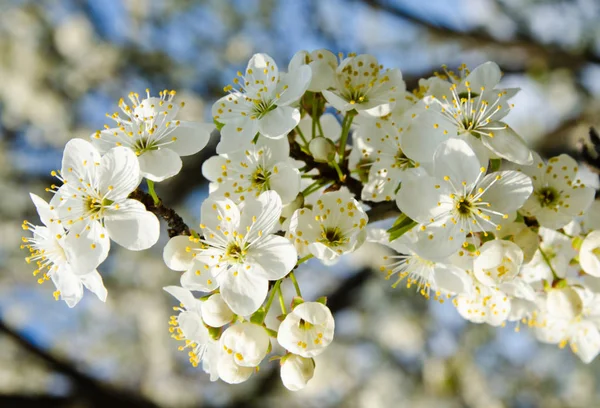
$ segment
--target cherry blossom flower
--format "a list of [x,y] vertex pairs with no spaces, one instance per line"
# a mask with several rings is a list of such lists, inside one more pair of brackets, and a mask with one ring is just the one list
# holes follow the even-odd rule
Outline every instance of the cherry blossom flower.
[[482,166],[472,148],[464,141],[457,139],[450,139],[440,145],[435,154],[433,176],[406,177],[396,197],[397,205],[402,212],[421,224],[420,229],[425,230],[431,225],[443,227],[429,233],[429,238],[442,247],[456,250],[464,243],[468,233],[495,231],[501,229],[500,222],[522,206],[532,192],[532,182],[525,174],[515,171],[505,171],[486,174],[486,166]]
[[314,375],[315,363],[313,358],[307,358],[294,354],[288,354],[281,359],[280,366],[281,364],[280,373],[282,382],[287,389],[291,391],[297,391],[304,388]]
[[117,127],[111,128],[107,125],[104,130],[100,130],[91,135],[91,140],[101,153],[105,153],[115,146],[123,146],[132,150],[138,158],[141,176],[153,181],[162,181],[179,173],[182,166],[181,156],[193,155],[203,149],[209,141],[214,125],[208,124],[176,120],[177,113],[184,103],[175,104],[174,100],[175,92],[166,90],[160,92],[158,97],[152,97],[147,89],[147,98],[140,100],[138,93],[129,93],[130,106],[122,98],[119,102],[119,107],[126,118],[121,117],[118,112],[108,116],[117,123]]
[[210,193],[216,196],[223,196],[231,199],[237,203],[250,196],[257,196],[268,190],[275,190],[279,195],[284,205],[295,199],[300,190],[300,175],[295,162],[289,156],[289,146],[286,140],[278,140],[262,139],[247,149],[209,158],[202,166],[203,175],[210,181]]
[[333,90],[323,90],[322,93],[326,100],[335,108],[343,113],[354,110],[363,115],[384,116],[391,112],[400,94],[404,92],[406,87],[399,69],[383,69],[373,55],[362,54],[364,55],[351,55],[341,61],[336,70],[335,81],[335,86]]
[[220,378],[224,381],[231,384],[236,384],[246,381],[254,372],[256,368],[265,357],[268,351],[270,344],[269,336],[263,327],[249,322],[236,323],[225,330],[220,339],[221,354],[218,361],[218,373]]
[[279,344],[290,352],[306,358],[311,358],[321,354],[333,339],[335,323],[330,310],[324,305],[318,302],[305,302],[296,306],[285,318],[279,327],[277,338]]
[[213,104],[212,112],[214,119],[223,125],[221,132],[221,140],[217,147],[217,153],[223,154],[246,148],[259,132],[264,138],[279,139],[287,135],[300,122],[300,113],[298,109],[290,106],[301,98],[310,83],[311,77],[311,69],[307,66],[300,66],[286,74],[280,72],[274,60],[266,54],[255,54],[249,62],[244,74],[238,73],[239,78],[234,79],[234,85],[239,86],[239,90],[230,85],[225,89],[231,93]]
[[355,250],[362,245],[366,237],[367,216],[359,203],[345,190],[323,194],[317,201],[313,209],[303,208],[296,210],[290,220],[287,237],[293,241],[300,256],[311,254],[325,262],[333,262],[341,255]]
[[558,229],[570,223],[574,217],[583,215],[590,206],[594,198],[594,189],[587,187],[576,178],[578,166],[574,159],[564,154],[550,159],[545,164],[538,154],[535,154],[533,166],[512,166],[532,178],[534,191],[520,210],[524,215],[536,217],[541,226],[552,229]]
[[51,279],[57,289],[54,293],[55,299],[63,299],[69,307],[73,307],[83,298],[83,288],[85,287],[93,293],[102,301],[106,301],[107,293],[101,277],[95,268],[104,260],[86,256],[92,250],[88,246],[91,242],[87,234],[76,238],[74,234],[67,233],[61,224],[57,220],[57,215],[48,203],[34,194],[30,194],[44,226],[37,226],[25,221],[22,226],[24,230],[32,231],[33,237],[23,237],[23,243],[21,247],[30,250],[30,255],[26,259],[27,263],[35,262],[36,266],[33,276],[39,276],[38,284]]
[[89,142],[79,139],[74,139],[67,143],[64,151],[60,175],[52,173],[64,183],[60,188],[53,190],[56,194],[50,204],[57,211],[58,221],[76,237],[86,234],[94,242],[90,245],[95,251],[90,256],[104,260],[109,249],[109,237],[120,245],[130,250],[144,250],[155,244],[159,235],[159,222],[154,214],[147,211],[143,204],[136,200],[126,198],[138,185],[140,180],[138,159],[130,149],[123,147],[112,148],[103,157]]

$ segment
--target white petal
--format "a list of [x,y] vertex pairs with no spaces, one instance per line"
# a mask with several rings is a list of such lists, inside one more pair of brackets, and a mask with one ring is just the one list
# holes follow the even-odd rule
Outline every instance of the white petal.
[[243,382],[249,379],[254,372],[254,368],[250,367],[243,367],[236,364],[233,359],[234,357],[225,354],[219,359],[217,367],[218,374],[220,378],[225,382],[231,384],[238,384]]
[[176,286],[168,286],[163,288],[163,290],[170,294],[178,300],[188,310],[198,312],[200,311],[200,303],[193,295],[190,291],[184,288]]
[[280,197],[275,191],[271,190],[261,193],[256,199],[250,198],[245,200],[239,225],[241,230],[246,231],[248,227],[250,230],[246,235],[246,239],[252,242],[257,239],[259,235],[264,235],[272,233],[276,227],[283,207]]
[[114,201],[119,201],[126,198],[138,185],[140,181],[140,167],[138,159],[133,151],[124,147],[115,147],[110,150],[102,157],[98,172],[99,184],[99,191],[105,195],[105,198]]
[[268,280],[264,278],[252,275],[246,272],[244,268],[240,267],[223,271],[219,277],[221,294],[224,300],[234,313],[244,316],[250,315],[258,309],[266,298],[268,291]]
[[[220,341],[221,345],[233,350],[233,356],[237,365],[247,367],[257,367],[265,357],[270,343],[270,339],[264,327],[259,325],[248,322],[233,324],[222,335]],[[238,358],[235,354],[240,354],[242,358]]]
[[570,339],[571,346],[573,350],[584,363],[588,364],[597,356],[600,351],[600,334],[597,327],[591,323],[587,322],[582,324],[578,329],[577,334]]
[[179,173],[182,167],[182,162],[178,154],[169,148],[162,148],[160,149],[147,151],[138,156],[141,176],[153,181],[159,182],[171,177]]
[[119,209],[112,209],[104,216],[105,226],[109,233],[110,238],[118,244],[130,250],[137,251],[149,248],[155,244],[159,237],[159,222],[156,216],[152,213],[147,211],[143,204],[135,200],[128,199],[120,204]]
[[487,189],[482,197],[484,201],[489,202],[494,210],[505,214],[509,214],[519,209],[529,197],[533,191],[533,187],[531,179],[526,175],[522,173],[514,171],[502,171],[492,173],[486,176],[480,183],[480,188]]
[[279,106],[268,113],[259,120],[259,130],[262,135],[268,138],[278,139],[286,136],[293,128],[297,126],[300,120],[300,113],[298,109],[288,106]]
[[491,128],[490,132],[493,133],[493,137],[485,136],[481,136],[482,143],[497,155],[505,159],[518,164],[527,165],[533,164],[533,156],[531,151],[527,146],[524,140],[511,128],[507,125],[501,122],[491,122],[486,125],[486,130]]
[[186,156],[194,154],[203,149],[207,144],[210,138],[211,133],[215,128],[214,124],[192,122],[184,121],[180,121],[180,123],[176,130],[174,130],[170,136],[176,137],[176,141],[168,145],[168,148],[172,150],[180,156]]
[[593,231],[585,238],[582,244],[579,256],[580,264],[583,269],[586,273],[595,277],[600,277],[600,259],[597,254],[600,249],[600,231]]
[[275,165],[278,171],[271,175],[269,183],[271,189],[277,192],[280,196],[282,203],[286,204],[294,200],[300,191],[300,183],[301,179],[299,171],[285,162],[281,162]]
[[67,180],[71,179],[78,181],[80,177],[85,177],[87,173],[95,174],[95,163],[101,163],[101,158],[100,154],[90,142],[80,139],[71,139],[66,145],[63,154],[61,176]]
[[72,228],[64,241],[64,250],[68,261],[72,268],[73,273],[80,275],[84,275],[96,269],[107,257],[109,252],[110,246],[109,234],[105,228],[97,221],[92,221],[87,223],[80,223]]
[[486,88],[491,89],[497,85],[500,81],[502,73],[498,65],[494,62],[489,61],[478,66],[469,73],[464,82],[468,82],[473,92],[480,93],[480,89],[482,86]]
[[[278,106],[290,105],[300,99],[306,91],[311,81],[312,72],[310,67],[305,65],[306,66],[301,66],[296,69],[285,74],[280,74],[280,82],[277,87],[277,91],[281,96],[276,102]],[[287,86],[287,90],[283,88]]]
[[227,231],[231,234],[233,231],[237,231],[240,224],[240,212],[238,207],[232,200],[225,198],[215,198],[210,196],[202,203],[201,210],[201,227],[204,226],[208,232],[217,234],[219,229],[223,232]]
[[334,92],[327,90],[323,90],[322,93],[325,98],[329,104],[333,106],[337,111],[345,112],[354,108],[354,105],[352,105],[347,101]]
[[418,162],[426,163],[433,161],[434,154],[439,145],[450,137],[450,135],[456,134],[456,130],[453,125],[438,114],[430,111],[421,111],[410,124],[406,131],[400,134],[402,148],[406,156]]
[[314,360],[311,358],[306,358],[293,354],[286,357],[285,360],[281,366],[281,376],[282,382],[286,388],[292,391],[297,391],[304,388],[309,380],[313,378],[315,366]]
[[221,130],[221,139],[215,151],[219,154],[225,154],[248,148],[259,130],[259,120],[241,116],[238,118],[225,124],[225,125]]
[[211,296],[201,304],[202,315],[204,322],[208,325],[214,327],[221,327],[232,321],[234,314],[223,300],[221,295],[218,293]]
[[171,238],[165,246],[163,252],[163,259],[168,268],[177,271],[185,271],[190,268],[194,261],[194,252],[187,249],[199,248],[199,244],[192,242],[188,236],[176,236]]
[[270,280],[277,280],[282,278],[290,272],[297,262],[297,252],[293,244],[287,239],[279,236],[271,235],[263,239],[258,243],[250,248],[247,255],[247,261],[251,268],[252,273]]
[[41,221],[44,225],[49,226],[52,224],[51,220],[56,219],[57,216],[52,209],[51,211],[51,206],[44,200],[38,196],[30,192],[30,196],[35,206]]
[[470,184],[476,180],[481,172],[481,166],[479,161],[473,150],[465,141],[453,138],[443,142],[436,150],[434,157],[434,173],[439,179],[449,176],[451,181],[457,186],[464,182]]
[[105,302],[107,297],[107,291],[103,283],[101,275],[97,271],[93,271],[85,275],[80,276],[81,281],[85,287],[93,293],[103,302]]
[[209,267],[208,265],[198,259],[195,259],[191,266],[181,277],[180,282],[183,287],[190,290],[206,292],[211,292],[219,287],[218,275],[226,269],[226,265],[222,265]]

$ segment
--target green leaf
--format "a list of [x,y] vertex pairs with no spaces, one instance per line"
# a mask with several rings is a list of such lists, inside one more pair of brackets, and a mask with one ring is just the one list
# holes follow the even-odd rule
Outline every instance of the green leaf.
[[419,223],[411,219],[404,214],[401,214],[396,220],[391,228],[386,231],[389,233],[389,241],[391,242],[397,239],[410,230]]

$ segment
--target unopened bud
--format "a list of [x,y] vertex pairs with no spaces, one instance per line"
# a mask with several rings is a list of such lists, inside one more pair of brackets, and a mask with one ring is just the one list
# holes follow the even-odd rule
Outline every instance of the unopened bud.
[[311,154],[316,162],[325,163],[332,161],[335,157],[336,150],[335,146],[331,140],[324,137],[315,137],[310,141],[309,146],[309,150]]

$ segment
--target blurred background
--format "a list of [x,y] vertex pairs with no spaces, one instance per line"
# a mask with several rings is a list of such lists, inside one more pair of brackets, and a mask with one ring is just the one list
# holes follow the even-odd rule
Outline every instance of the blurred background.
[[[38,285],[19,248],[22,219],[38,222],[27,192],[35,192],[49,200],[43,189],[51,183],[50,170],[59,168],[63,145],[73,137],[87,137],[106,123],[105,112],[115,112],[118,99],[131,91],[177,89],[179,100],[185,100],[184,119],[210,120],[210,106],[254,52],[269,52],[283,69],[296,50],[315,49],[375,54],[386,67],[401,67],[409,88],[444,64],[454,68],[464,62],[472,67],[487,60],[497,61],[506,73],[504,84],[523,88],[507,121],[546,157],[565,152],[577,155],[576,144],[600,118],[600,0],[209,0],[0,0],[0,407],[78,407],[99,406],[186,407],[494,407],[600,407],[600,362],[584,365],[569,351],[537,343],[526,330],[496,329],[464,322],[450,305],[429,301],[404,288],[392,290],[377,270],[379,248],[368,247],[331,269],[310,261],[296,274],[309,299],[326,294],[336,318],[336,340],[318,359],[315,378],[304,391],[288,393],[280,383],[277,363],[264,364],[259,374],[240,386],[209,382],[206,373],[192,368],[167,331],[172,300],[160,287],[178,282],[179,275],[165,267],[160,257],[166,234],[153,249],[140,253],[126,252],[113,244],[110,257],[100,268],[110,294],[105,305],[88,292],[75,310],[53,300],[51,284]],[[176,208],[190,225],[198,225],[199,205],[208,192],[200,164],[214,152],[215,141],[202,153],[185,159],[182,174],[156,187],[166,205]]]

